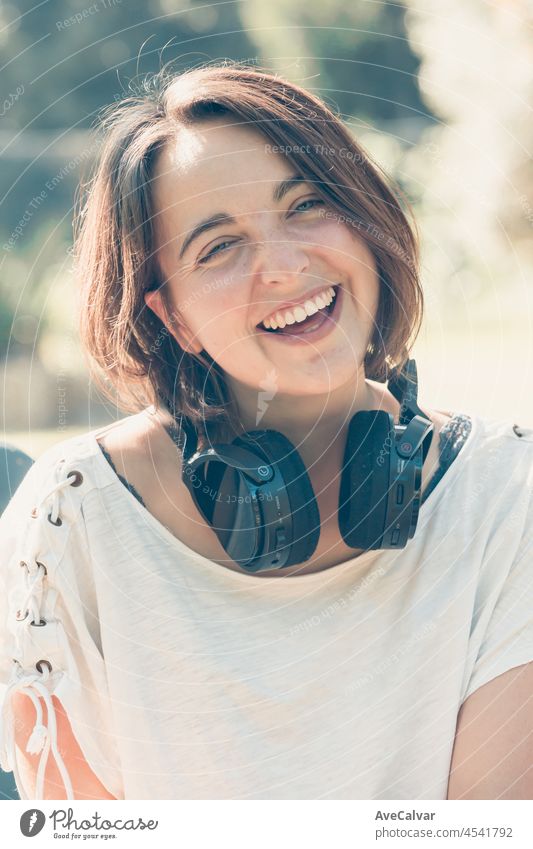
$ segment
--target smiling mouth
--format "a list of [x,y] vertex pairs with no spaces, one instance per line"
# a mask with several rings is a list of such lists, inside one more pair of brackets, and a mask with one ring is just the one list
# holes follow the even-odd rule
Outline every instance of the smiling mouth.
[[312,332],[323,323],[324,319],[334,311],[337,301],[337,296],[339,285],[333,285],[335,295],[329,305],[318,310],[318,312],[306,317],[303,321],[285,325],[285,327],[275,329],[269,328],[265,328],[261,323],[256,326],[256,330],[266,333],[281,335],[303,335],[308,332]]

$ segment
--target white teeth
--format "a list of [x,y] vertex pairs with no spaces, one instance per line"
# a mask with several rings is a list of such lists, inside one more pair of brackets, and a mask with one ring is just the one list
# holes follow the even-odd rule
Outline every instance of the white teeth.
[[311,299],[306,300],[303,304],[298,305],[290,310],[279,311],[263,321],[262,324],[265,328],[274,330],[296,323],[303,322],[307,317],[316,313],[319,309],[323,309],[331,303],[335,295],[335,291],[332,285],[316,295]]

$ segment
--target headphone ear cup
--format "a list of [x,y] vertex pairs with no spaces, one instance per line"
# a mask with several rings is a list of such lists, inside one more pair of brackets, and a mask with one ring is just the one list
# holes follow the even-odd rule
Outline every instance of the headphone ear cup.
[[[285,566],[297,565],[309,559],[317,547],[320,534],[320,516],[313,489],[305,466],[298,452],[290,440],[278,431],[270,430],[248,431],[246,438],[238,437],[231,443],[253,450],[253,445],[259,447],[271,465],[276,466],[286,488],[291,514],[292,533],[288,535],[287,543],[290,547],[288,558]],[[252,444],[247,440],[252,438]]]
[[395,440],[394,417],[385,411],[372,410],[357,412],[350,422],[346,443],[342,470],[339,500],[338,520],[340,533],[349,547],[367,550],[380,548],[385,526],[390,474],[391,440]]

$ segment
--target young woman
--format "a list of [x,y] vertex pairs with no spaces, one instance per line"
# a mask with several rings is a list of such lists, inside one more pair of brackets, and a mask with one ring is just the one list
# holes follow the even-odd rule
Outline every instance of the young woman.
[[[417,240],[400,195],[323,101],[284,79],[244,65],[222,63],[161,80],[106,112],[95,174],[85,188],[76,241],[82,339],[86,350],[128,414],[113,425],[58,444],[35,462],[2,517],[0,528],[5,609],[2,619],[2,767],[14,770],[22,798],[204,799],[532,798],[533,592],[532,522],[533,432],[507,422],[406,404],[422,415],[414,495],[408,505],[417,530],[400,545],[373,537],[363,546],[340,530],[345,502],[363,485],[357,523],[368,531],[372,503],[399,492],[381,473],[392,468],[392,441],[385,439],[349,479],[345,471],[367,436],[352,437],[350,423],[379,410],[400,434],[406,395],[392,390],[392,380],[408,385],[408,356],[422,319]],[[268,430],[288,473],[289,514],[297,514],[293,487],[305,479],[298,529],[314,539],[303,549],[277,536],[275,556],[253,572],[253,562],[227,555],[234,537],[248,541],[258,528],[243,525],[246,495],[217,515],[201,509],[183,442],[188,426],[202,451],[227,446],[251,431]],[[228,481],[209,476],[214,504]],[[246,478],[242,469],[226,485],[236,494]],[[221,514],[227,522],[225,537],[214,519]],[[282,511],[281,501],[271,500],[263,509]]]

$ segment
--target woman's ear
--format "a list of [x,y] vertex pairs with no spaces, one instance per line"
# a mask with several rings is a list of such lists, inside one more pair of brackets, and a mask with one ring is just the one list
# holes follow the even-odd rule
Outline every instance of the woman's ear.
[[198,339],[194,339],[193,335],[187,326],[177,316],[171,319],[168,315],[166,306],[159,290],[152,290],[144,293],[144,299],[146,304],[158,317],[168,330],[181,346],[185,352],[191,352],[199,354],[203,351],[203,347]]

